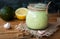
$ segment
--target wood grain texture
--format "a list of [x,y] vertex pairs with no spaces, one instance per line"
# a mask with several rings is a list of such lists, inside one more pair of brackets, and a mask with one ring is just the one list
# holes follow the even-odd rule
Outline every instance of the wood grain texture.
[[[5,21],[0,18],[0,39],[18,39],[17,34],[21,33],[21,32],[15,29],[15,26],[20,23],[22,22],[25,23],[25,21],[22,21],[15,19],[12,21],[10,21],[11,25],[12,28],[8,30],[7,30],[3,28],[3,24],[5,24],[7,22]],[[60,31],[59,29],[56,33],[49,37],[44,37],[41,39],[60,39]],[[49,14],[49,22],[56,22],[57,20],[57,14]]]

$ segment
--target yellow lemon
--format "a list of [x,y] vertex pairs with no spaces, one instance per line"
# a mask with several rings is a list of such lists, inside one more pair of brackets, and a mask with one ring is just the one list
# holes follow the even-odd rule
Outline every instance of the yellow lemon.
[[17,19],[22,20],[26,19],[26,14],[28,13],[28,9],[26,8],[18,8],[15,12],[15,14],[17,18]]

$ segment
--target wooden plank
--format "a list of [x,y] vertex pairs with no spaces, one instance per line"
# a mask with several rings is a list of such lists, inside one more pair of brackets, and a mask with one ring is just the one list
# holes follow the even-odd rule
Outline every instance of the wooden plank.
[[[17,39],[17,34],[22,32],[17,32],[19,31],[15,30],[15,26],[20,23],[22,22],[25,23],[25,21],[16,20],[16,19],[12,21],[10,21],[12,29],[8,30],[7,30],[3,28],[3,24],[5,24],[7,22],[5,21],[0,18],[0,39]],[[52,15],[54,14],[49,14],[49,22],[56,22],[57,14]],[[49,37],[49,39],[60,39],[60,35],[59,32],[60,34],[60,30],[53,35],[54,36]],[[45,39],[47,39],[46,37]]]

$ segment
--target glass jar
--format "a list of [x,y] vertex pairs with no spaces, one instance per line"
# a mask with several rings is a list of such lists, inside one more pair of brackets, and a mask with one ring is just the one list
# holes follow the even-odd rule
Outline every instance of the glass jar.
[[27,15],[26,18],[26,23],[28,28],[33,29],[44,29],[48,27],[48,16],[47,11],[46,4],[39,3],[37,4],[30,4],[28,7],[29,10]]

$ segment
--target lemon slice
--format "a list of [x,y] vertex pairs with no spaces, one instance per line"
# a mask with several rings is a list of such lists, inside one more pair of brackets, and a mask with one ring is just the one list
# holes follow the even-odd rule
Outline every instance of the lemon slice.
[[17,18],[17,19],[22,20],[26,19],[26,14],[28,13],[28,9],[26,8],[18,8],[15,12],[15,14]]

